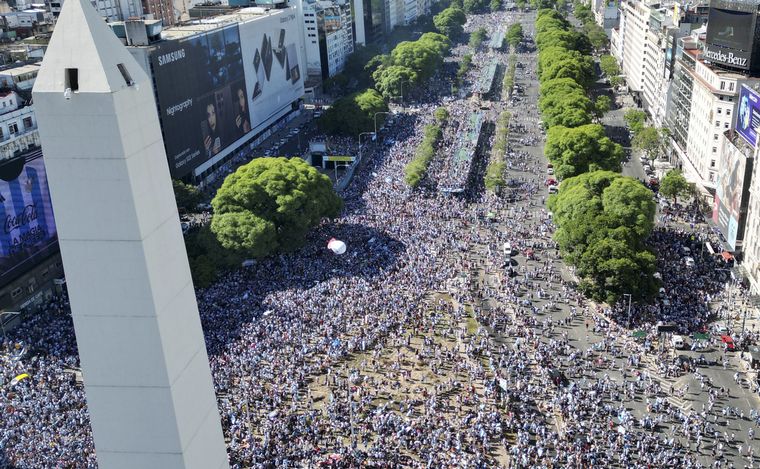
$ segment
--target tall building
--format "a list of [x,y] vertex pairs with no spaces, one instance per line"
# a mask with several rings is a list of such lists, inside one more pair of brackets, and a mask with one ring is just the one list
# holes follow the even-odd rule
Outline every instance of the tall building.
[[351,5],[347,0],[308,0],[302,2],[303,21],[305,45],[305,57],[306,69],[309,76],[316,77],[320,80],[331,77],[343,70],[348,56],[354,51],[354,38]]
[[176,24],[179,19],[180,10],[176,9],[173,0],[142,0],[143,13],[147,15],[152,15],[153,19],[162,21],[163,25],[170,26]]
[[[146,32],[142,42],[132,43],[128,50],[151,78],[154,87],[166,152],[172,177],[201,184],[209,182],[217,176],[216,170],[240,152],[246,153],[299,113],[303,94],[305,72],[303,30],[296,7],[272,8],[252,7],[207,19],[193,21],[177,26],[163,29],[158,37]],[[143,29],[156,26],[145,21]]]
[[[138,0],[92,0],[93,7],[97,10],[98,14],[109,21],[118,21],[127,19],[131,17],[140,17],[143,13],[142,3]],[[62,6],[65,0],[54,0],[49,3],[52,14],[57,18],[61,12]]]
[[202,330],[163,145],[150,77],[142,70],[87,0],[66,0],[33,91],[57,224],[94,442],[100,467],[119,469],[221,469],[229,466]]

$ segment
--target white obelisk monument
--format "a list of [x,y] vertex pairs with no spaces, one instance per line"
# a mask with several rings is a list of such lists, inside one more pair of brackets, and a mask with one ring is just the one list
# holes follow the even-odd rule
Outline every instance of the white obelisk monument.
[[184,468],[215,469],[229,466],[189,267],[175,203],[150,79],[87,0],[66,0],[34,86],[33,95],[50,186],[99,466],[103,469],[165,469]]

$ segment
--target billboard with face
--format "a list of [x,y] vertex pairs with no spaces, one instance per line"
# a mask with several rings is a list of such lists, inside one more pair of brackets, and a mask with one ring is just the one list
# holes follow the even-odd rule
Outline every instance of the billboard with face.
[[740,92],[737,116],[736,117],[736,130],[753,148],[757,142],[757,132],[760,125],[760,95],[756,92],[745,85],[742,85]]
[[716,191],[713,204],[713,220],[722,232],[731,248],[735,249],[740,227],[743,223],[742,206],[745,193],[745,176],[750,176],[747,172],[747,159],[742,152],[731,145],[725,145],[721,158],[716,187]]
[[48,187],[46,173],[41,151],[31,153],[3,161],[0,165],[0,215],[4,226],[0,234],[0,286],[5,284],[32,268],[41,260],[58,251],[57,232]]
[[163,42],[151,51],[150,58],[154,76],[165,145],[172,177],[180,178],[188,174],[198,165],[224,150],[228,146],[251,130],[241,50],[240,37],[237,24],[180,40]]
[[304,92],[303,78],[300,63],[300,45],[297,17],[294,8],[283,13],[254,21],[240,24],[240,37],[242,45],[242,57],[247,91],[246,102],[249,109],[251,126],[256,132],[268,124],[267,120],[283,108],[301,97]]

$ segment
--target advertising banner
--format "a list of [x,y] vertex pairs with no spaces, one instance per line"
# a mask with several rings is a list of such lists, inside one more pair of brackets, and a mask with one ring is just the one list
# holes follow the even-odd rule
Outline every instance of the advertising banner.
[[251,126],[256,131],[272,116],[302,96],[304,89],[299,52],[299,27],[295,10],[250,22],[239,24],[242,49],[242,57],[247,91],[247,103],[249,108]]
[[713,220],[724,235],[731,248],[735,250],[740,223],[742,200],[744,189],[746,167],[747,159],[740,151],[724,151],[721,157],[720,168],[716,185],[716,192],[713,205]]
[[46,173],[41,151],[31,153],[3,161],[0,165],[0,216],[3,222],[3,228],[0,232],[0,285],[4,285],[36,265],[38,261],[58,251],[57,232],[48,187]]
[[726,10],[717,8],[710,8],[708,19],[705,54],[707,58],[715,62],[738,68],[749,69],[750,65],[749,60],[751,56],[755,24],[755,15],[752,13]]
[[736,125],[735,126],[737,131],[752,147],[756,147],[758,127],[760,126],[760,95],[756,92],[745,85],[742,85],[740,92]]
[[150,54],[155,79],[164,139],[172,177],[181,178],[205,161],[224,150],[228,146],[251,130],[251,125],[241,51],[240,37],[237,24],[179,40],[160,43]]

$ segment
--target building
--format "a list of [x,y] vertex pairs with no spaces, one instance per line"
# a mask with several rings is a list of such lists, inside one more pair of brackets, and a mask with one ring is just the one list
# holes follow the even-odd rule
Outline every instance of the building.
[[304,93],[304,64],[303,28],[299,21],[296,7],[272,8],[251,7],[238,10],[231,14],[190,22],[161,30],[158,39],[146,32],[140,35],[140,41],[131,43],[128,48],[137,61],[152,78],[171,175],[175,178],[202,184],[216,177],[215,170],[241,152],[247,153],[277,129],[300,112],[300,101]]
[[345,0],[333,1],[312,0],[302,2],[306,70],[309,77],[316,77],[320,81],[333,76],[343,70],[348,56],[354,51],[353,23],[350,3]]
[[177,23],[180,11],[176,10],[173,0],[143,0],[142,5],[144,15],[152,15],[152,19],[161,21],[164,26],[171,26]]
[[597,24],[603,28],[609,37],[612,30],[618,27],[620,15],[619,14],[619,7],[617,1],[611,0],[591,0],[590,6]]
[[[134,17],[139,17],[143,15],[142,4],[139,0],[93,0],[93,5],[96,9],[98,13],[108,21],[118,21]],[[62,6],[65,0],[51,0],[49,4],[51,13],[57,19],[60,14]]]
[[649,32],[649,22],[651,11],[650,4],[655,2],[652,0],[622,0],[619,5],[620,13],[619,28],[614,49],[615,56],[620,64],[628,89],[637,103],[641,103],[641,95],[643,91],[645,78],[644,63],[647,36]]
[[57,242],[57,232],[49,195],[45,166],[40,148],[40,140],[34,108],[30,105],[31,87],[40,67],[25,65],[0,72],[0,214],[6,227],[0,236],[0,310],[16,312],[31,312],[56,293],[60,293],[63,283],[63,272]]

